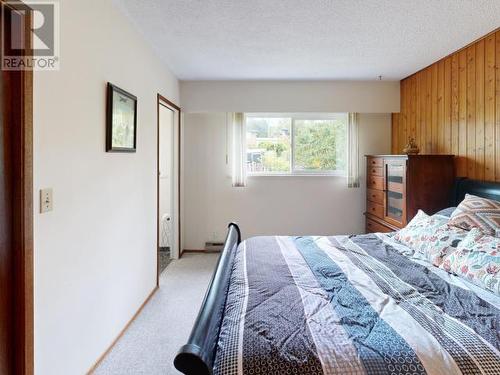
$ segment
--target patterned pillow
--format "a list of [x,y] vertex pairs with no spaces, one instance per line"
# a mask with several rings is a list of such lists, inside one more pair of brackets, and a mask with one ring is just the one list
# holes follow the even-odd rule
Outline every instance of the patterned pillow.
[[478,229],[474,227],[469,233],[465,239],[460,243],[456,250],[448,255],[440,267],[459,276],[467,279],[473,283],[491,291],[500,296],[500,238],[495,237],[484,234]]
[[421,210],[419,210],[416,216],[410,221],[406,227],[400,230],[395,234],[394,239],[399,242],[415,251],[422,252],[421,248],[424,246],[429,237],[435,233],[437,229],[446,223],[449,220],[445,217],[437,215],[429,216]]
[[469,230],[473,228],[479,228],[483,233],[494,236],[500,234],[500,202],[479,197],[472,195],[466,194],[465,198],[451,215],[449,224],[464,229]]
[[421,246],[416,250],[423,254],[426,259],[435,266],[440,266],[446,256],[455,251],[459,245],[461,241],[467,237],[468,231],[452,226],[445,224],[438,228],[432,233],[424,235],[421,239]]

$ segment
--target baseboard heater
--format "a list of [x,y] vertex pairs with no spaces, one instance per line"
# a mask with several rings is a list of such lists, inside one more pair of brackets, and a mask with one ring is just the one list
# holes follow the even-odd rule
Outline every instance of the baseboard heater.
[[224,244],[223,242],[206,242],[205,245],[205,249],[203,249],[207,252],[219,252],[223,250]]

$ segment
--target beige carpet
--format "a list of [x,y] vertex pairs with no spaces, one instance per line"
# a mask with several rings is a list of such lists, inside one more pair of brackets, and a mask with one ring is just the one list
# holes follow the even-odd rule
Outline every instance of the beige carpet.
[[173,261],[160,276],[160,288],[145,307],[141,313],[96,370],[94,374],[101,375],[106,374],[121,375],[132,374],[136,375],[143,374],[153,375],[158,374],[181,374],[173,367],[173,360],[178,349],[184,344],[188,337],[197,314],[219,254],[186,254],[179,260]]

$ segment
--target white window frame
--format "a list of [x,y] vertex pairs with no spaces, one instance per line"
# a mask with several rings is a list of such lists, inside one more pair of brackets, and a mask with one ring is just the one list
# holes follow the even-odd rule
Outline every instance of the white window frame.
[[[248,117],[265,118],[290,118],[291,122],[290,135],[291,139],[290,164],[290,172],[247,172],[247,177],[271,177],[275,176],[279,177],[294,176],[324,176],[329,177],[333,176],[340,177],[347,177],[347,170],[319,171],[294,170],[295,162],[295,120],[330,120],[334,119],[340,115],[345,115],[348,120],[348,113],[344,112],[328,113],[252,113],[244,113],[243,130],[245,135],[243,143],[243,155],[245,155],[244,163],[246,163],[247,148],[246,135],[246,125]],[[346,134],[348,130],[348,124],[346,124]],[[346,163],[347,161],[347,150],[346,152]],[[347,140],[346,142],[346,151],[347,149]]]

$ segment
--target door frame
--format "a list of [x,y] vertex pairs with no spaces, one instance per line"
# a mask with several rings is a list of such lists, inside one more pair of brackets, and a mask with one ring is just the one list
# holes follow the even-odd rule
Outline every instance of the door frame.
[[[173,168],[174,195],[174,202],[177,203],[177,212],[177,216],[174,220],[175,227],[177,231],[177,238],[178,256],[182,256],[181,227],[181,114],[182,112],[180,107],[160,94],[157,94],[157,174],[157,244],[156,248],[157,256],[157,286],[159,286],[159,278],[160,274],[159,267],[160,233],[160,169],[160,109],[162,105],[178,113],[177,120],[173,130],[174,138],[173,136],[174,152],[177,145],[177,153],[173,153],[174,157],[172,162]],[[177,201],[175,202],[175,191],[177,191]],[[177,184],[175,184],[175,179],[177,179]],[[177,171],[175,171],[175,167],[177,167]]]
[[[34,374],[34,310],[33,303],[34,299],[33,284],[34,280],[33,265],[33,253],[34,249],[33,240],[33,140],[33,73],[31,69],[11,71],[2,70],[1,74],[9,88],[3,92],[9,104],[4,113],[4,119],[9,121],[12,133],[12,158],[10,164],[12,168],[13,203],[13,244],[12,248],[14,264],[13,270],[14,276],[13,284],[14,288],[14,316],[13,327],[15,334],[13,340],[13,363],[16,374],[29,375]],[[0,0],[2,12],[7,8],[11,11],[16,11],[23,18],[25,47],[23,53],[28,59],[33,56],[32,43],[32,9],[21,1],[7,4],[4,0]]]

